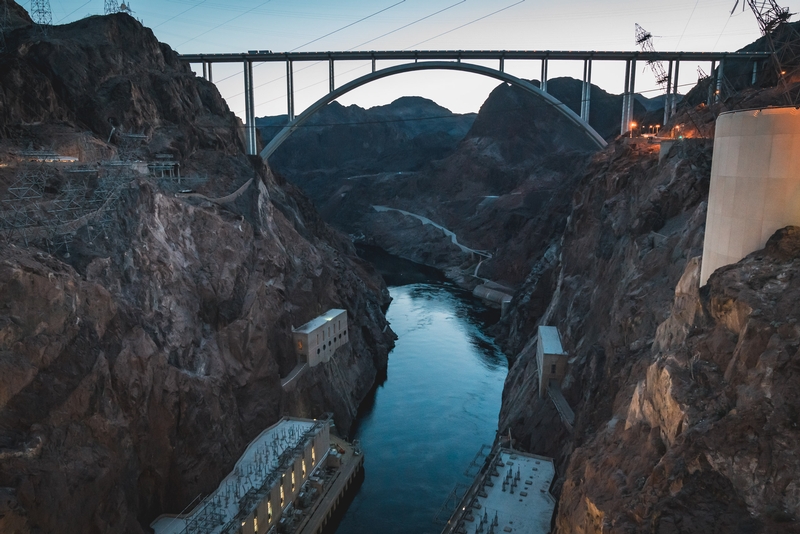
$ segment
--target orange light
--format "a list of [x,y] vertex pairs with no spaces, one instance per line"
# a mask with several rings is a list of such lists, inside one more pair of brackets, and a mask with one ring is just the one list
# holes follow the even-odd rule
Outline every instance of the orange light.
[[637,124],[636,122],[631,122],[630,126],[632,127],[630,128],[634,128],[638,125]]

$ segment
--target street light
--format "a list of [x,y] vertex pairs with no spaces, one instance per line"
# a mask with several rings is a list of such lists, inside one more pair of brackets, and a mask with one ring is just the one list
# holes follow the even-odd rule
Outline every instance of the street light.
[[635,122],[631,122],[630,125],[630,135],[631,139],[634,135],[633,136],[634,131],[637,126],[637,123]]

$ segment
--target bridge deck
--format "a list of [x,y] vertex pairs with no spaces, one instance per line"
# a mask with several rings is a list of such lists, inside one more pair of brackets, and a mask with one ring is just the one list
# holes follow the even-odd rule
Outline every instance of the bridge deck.
[[723,59],[766,59],[770,54],[766,52],[704,52],[678,51],[668,52],[609,51],[495,50],[402,50],[400,51],[341,51],[295,52],[252,51],[241,53],[211,53],[185,54],[179,55],[182,61],[190,63],[213,62],[239,62],[245,60],[260,62],[266,62],[344,60],[523,60],[583,60],[587,59],[596,60],[619,61],[631,60],[660,61],[678,60],[683,61],[719,61]]

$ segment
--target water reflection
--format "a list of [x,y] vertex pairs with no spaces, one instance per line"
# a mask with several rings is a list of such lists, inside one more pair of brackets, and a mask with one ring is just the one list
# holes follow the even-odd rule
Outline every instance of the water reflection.
[[471,295],[444,283],[426,283],[390,288],[393,301],[386,314],[398,338],[395,349],[390,353],[386,380],[362,407],[353,437],[360,439],[365,453],[365,480],[335,532],[343,534],[439,533],[442,527],[432,523],[433,518],[455,484],[470,482],[463,474],[482,443],[492,443],[495,434],[503,384],[507,370],[504,356],[482,330],[496,313],[472,299]]

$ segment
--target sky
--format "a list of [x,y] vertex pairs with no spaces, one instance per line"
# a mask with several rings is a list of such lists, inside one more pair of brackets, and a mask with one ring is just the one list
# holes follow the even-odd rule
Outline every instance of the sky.
[[[734,51],[761,37],[754,14],[740,4],[731,15],[735,0],[677,0],[669,1],[593,0],[319,0],[129,0],[133,15],[179,53],[236,53],[250,50],[295,51],[365,50],[636,50],[633,24],[638,23],[653,34],[653,44],[657,51]],[[477,111],[498,81],[478,75],[451,71],[406,73],[370,83],[339,98],[343,105],[357,104],[365,108],[386,104],[404,95],[424,96],[458,113]],[[254,64],[256,117],[287,113],[285,64]],[[327,93],[328,87],[328,63],[294,63],[295,109],[297,114]],[[242,65],[214,64],[214,81],[234,113],[244,116]],[[54,23],[63,24],[104,11],[104,0],[50,0]],[[624,62],[593,62],[592,82],[611,93],[622,93],[624,81]],[[336,62],[336,87],[371,71],[369,62]],[[526,79],[539,79],[540,61],[506,61],[505,72]],[[639,62],[636,90],[649,97],[661,94],[648,67]],[[549,78],[563,76],[582,77],[582,61],[549,62]],[[708,74],[711,64],[681,63],[679,84],[683,93],[696,83],[698,65]],[[800,0],[780,4],[794,12],[800,11]],[[377,69],[398,63],[378,62]],[[497,61],[482,64],[497,68]],[[30,0],[21,2],[29,10]]]

